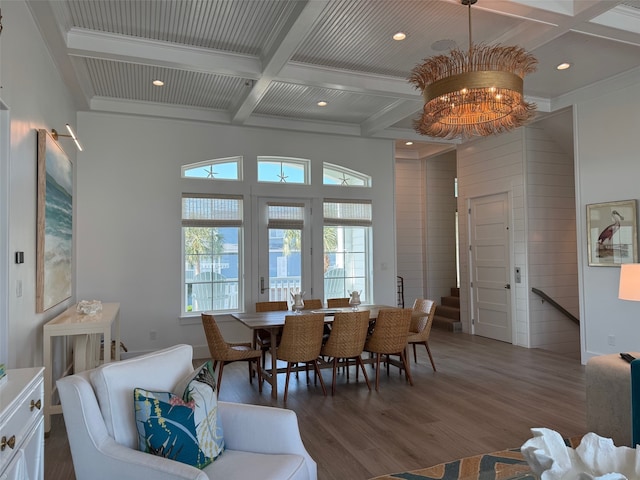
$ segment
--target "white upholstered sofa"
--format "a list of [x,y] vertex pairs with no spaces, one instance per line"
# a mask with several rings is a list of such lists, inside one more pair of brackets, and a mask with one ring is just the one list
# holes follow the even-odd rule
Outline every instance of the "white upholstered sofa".
[[274,479],[317,480],[317,466],[306,450],[301,439],[295,412],[279,408],[223,402],[218,402],[226,447],[221,456],[202,470],[179,462],[139,451],[133,401],[133,390],[137,387],[160,391],[171,391],[178,382],[192,371],[192,346],[179,345],[119,362],[109,363],[92,370],[61,378],[57,383],[77,480],[116,479],[120,480],[209,479]]

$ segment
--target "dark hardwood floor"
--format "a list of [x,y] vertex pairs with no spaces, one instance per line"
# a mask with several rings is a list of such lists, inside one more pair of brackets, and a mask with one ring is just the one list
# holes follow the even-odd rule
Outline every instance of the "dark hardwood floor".
[[[409,386],[395,367],[381,377],[380,392],[369,392],[362,378],[356,383],[353,369],[347,384],[345,374],[339,374],[336,395],[331,397],[331,369],[322,371],[329,394],[324,398],[319,383],[307,385],[303,373],[297,381],[292,375],[286,408],[294,410],[298,416],[302,437],[309,452],[318,464],[319,480],[358,480],[384,474],[420,468],[467,456],[521,446],[530,436],[530,427],[550,427],[566,437],[585,434],[585,370],[578,360],[541,350],[522,348],[480,337],[433,329],[430,344],[438,372],[433,372],[424,348],[418,348],[418,364],[412,363],[414,386]],[[220,400],[284,407],[282,399],[272,401],[269,385],[265,383],[262,395],[258,394],[257,384],[249,385],[246,362],[226,366],[219,396]],[[45,480],[73,480],[73,470],[62,415],[53,418],[51,432],[45,443]],[[284,373],[279,380],[279,391],[284,392]],[[372,383],[375,374],[367,367]]]

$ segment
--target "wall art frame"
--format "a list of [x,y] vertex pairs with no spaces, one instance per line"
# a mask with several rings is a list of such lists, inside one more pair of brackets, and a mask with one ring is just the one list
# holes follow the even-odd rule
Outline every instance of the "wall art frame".
[[588,253],[588,266],[618,266],[625,263],[637,263],[638,259],[636,199],[629,200],[590,204],[586,205],[587,223]]
[[37,238],[36,261],[36,312],[41,313],[71,297],[73,285],[72,266],[73,242],[73,166],[71,161],[57,142],[47,130],[39,129],[37,135]]

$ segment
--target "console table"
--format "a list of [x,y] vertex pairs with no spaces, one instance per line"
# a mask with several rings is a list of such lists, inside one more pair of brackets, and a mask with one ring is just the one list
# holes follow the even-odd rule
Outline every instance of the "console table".
[[[66,336],[73,337],[73,363],[74,373],[93,368],[100,362],[100,339],[104,339],[104,364],[113,360],[120,360],[120,336],[119,303],[102,303],[102,311],[95,314],[83,314],[76,311],[76,304],[70,307],[62,313],[44,325],[43,334],[43,356],[45,369],[44,382],[44,408],[45,432],[49,432],[51,427],[50,415],[63,413],[60,405],[52,405],[52,396],[54,392],[54,383],[52,368],[53,362],[51,350],[51,338],[57,336]],[[115,359],[111,359],[112,326],[115,343]]]

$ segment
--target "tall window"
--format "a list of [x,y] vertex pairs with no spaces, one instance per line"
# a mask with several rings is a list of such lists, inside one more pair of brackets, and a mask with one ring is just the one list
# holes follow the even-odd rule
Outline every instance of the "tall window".
[[355,290],[360,292],[360,297],[363,302],[373,302],[372,293],[371,229],[372,221],[372,210],[370,201],[324,200],[324,298],[335,298],[348,297],[350,292]]
[[182,223],[184,271],[183,313],[210,311],[223,311],[236,310],[242,303],[243,288],[240,281],[242,269],[242,232],[243,216],[241,196],[231,196],[196,194],[182,194]]

